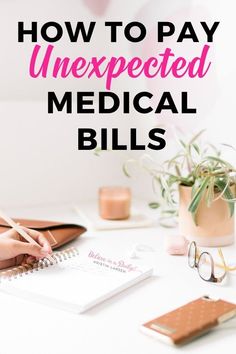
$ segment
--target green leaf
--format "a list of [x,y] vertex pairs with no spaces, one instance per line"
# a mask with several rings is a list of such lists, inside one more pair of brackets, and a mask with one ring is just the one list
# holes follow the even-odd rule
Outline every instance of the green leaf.
[[214,152],[218,157],[221,155],[221,151],[217,149],[218,148],[214,145],[210,143],[208,143],[208,145]]
[[127,165],[125,162],[125,165],[124,163],[122,167],[123,173],[124,173],[126,177],[130,178],[131,177],[129,173],[128,174]]
[[231,164],[224,160],[218,157],[212,156],[207,156],[205,157],[203,162],[207,161],[206,162],[208,161],[206,160],[214,161],[224,165],[225,166],[230,167],[228,168],[233,168],[233,166]]
[[158,193],[157,192],[156,184],[159,188],[160,186],[160,181],[158,177],[157,176],[153,176],[152,179],[152,188],[154,193]]
[[162,215],[173,215],[171,216],[176,215],[178,214],[176,209],[171,209],[167,210],[163,210],[162,212]]
[[176,163],[175,168],[176,174],[179,176],[181,176],[181,172],[179,167]]
[[192,184],[191,196],[192,200],[198,188],[200,187],[201,183],[201,179],[196,179],[193,185]]
[[94,149],[94,155],[100,157],[100,154],[102,150],[100,147],[98,147]]
[[172,200],[171,191],[168,185],[166,180],[165,179],[161,174],[160,176],[160,180],[162,191],[161,190],[162,196],[165,200],[166,198],[167,203],[172,204]]
[[200,149],[198,145],[194,143],[193,145],[192,143],[192,146],[194,149],[198,154],[199,156],[200,154]]
[[131,176],[128,170],[128,166],[131,164],[135,164],[138,162],[134,159],[131,158],[126,161],[125,162],[122,167],[123,172],[125,175],[125,176],[130,178]]
[[158,209],[160,207],[160,203],[156,202],[151,202],[148,204],[151,209]]
[[181,144],[185,149],[187,145],[186,142],[185,144],[183,140],[179,139],[180,144]]
[[224,179],[216,179],[215,182],[215,184],[224,197],[226,202],[227,202],[229,208],[230,216],[231,217],[233,216],[234,212],[234,203],[232,202],[233,198],[233,195],[230,189],[230,187],[226,180]]
[[228,147],[234,150],[235,151],[236,151],[235,147],[231,145],[226,143],[222,143],[221,145]]
[[188,209],[192,214],[196,225],[197,225],[196,216],[197,210],[199,206],[199,204],[208,185],[210,180],[210,177],[206,177],[206,178],[202,180],[202,182],[198,188],[197,189],[192,199]]
[[169,176],[168,180],[167,178],[167,183],[170,188],[174,183],[175,185],[179,180],[179,176]]
[[206,194],[206,203],[208,207],[210,207],[214,199],[215,193],[214,194],[215,181],[215,177],[213,176],[212,178],[211,176],[208,187]]
[[202,129],[202,130],[197,133],[197,134],[193,136],[189,143],[189,145],[193,144],[203,133],[203,131],[204,133],[206,129]]

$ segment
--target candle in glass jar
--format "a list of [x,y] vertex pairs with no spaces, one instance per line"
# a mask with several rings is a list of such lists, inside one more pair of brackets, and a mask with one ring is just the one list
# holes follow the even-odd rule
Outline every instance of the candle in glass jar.
[[130,214],[131,200],[131,192],[129,188],[125,187],[102,187],[99,191],[99,209],[100,217],[104,219],[111,220],[123,220],[129,218]]

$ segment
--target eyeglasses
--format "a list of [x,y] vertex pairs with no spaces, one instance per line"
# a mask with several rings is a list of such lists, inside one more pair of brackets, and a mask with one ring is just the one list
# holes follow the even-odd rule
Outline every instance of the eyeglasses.
[[218,251],[222,264],[214,262],[212,255],[208,252],[201,252],[200,253],[195,241],[194,241],[189,245],[188,256],[188,263],[191,268],[197,268],[199,276],[205,281],[219,283],[224,279],[228,271],[235,270],[236,267],[229,267],[226,265],[222,251],[219,247]]

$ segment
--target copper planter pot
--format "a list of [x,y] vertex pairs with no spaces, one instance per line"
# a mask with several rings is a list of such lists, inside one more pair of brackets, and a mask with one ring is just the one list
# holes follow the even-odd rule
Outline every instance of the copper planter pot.
[[209,208],[207,205],[203,196],[197,211],[197,227],[195,224],[192,215],[188,210],[191,200],[191,194],[192,188],[180,185],[179,188],[179,229],[181,234],[185,236],[189,241],[194,240],[200,246],[213,247],[231,245],[234,241],[234,215],[230,218],[228,204],[221,198],[213,202]]

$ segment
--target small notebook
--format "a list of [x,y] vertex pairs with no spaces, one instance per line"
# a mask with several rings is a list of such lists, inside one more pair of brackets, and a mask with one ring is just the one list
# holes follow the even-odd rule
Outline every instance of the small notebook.
[[141,267],[128,260],[117,258],[108,257],[94,250],[79,251],[75,248],[70,248],[63,251],[54,253],[55,264],[50,264],[48,260],[44,259],[32,265],[20,266],[0,273],[0,290],[4,292],[30,300],[77,313],[81,313],[127,288],[152,275],[152,268],[148,267]]

